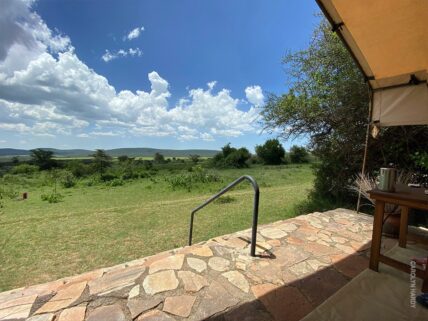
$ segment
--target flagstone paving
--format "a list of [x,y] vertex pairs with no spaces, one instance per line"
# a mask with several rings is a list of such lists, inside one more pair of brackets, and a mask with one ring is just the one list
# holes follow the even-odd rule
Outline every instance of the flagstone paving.
[[112,267],[98,270],[48,283],[0,293],[0,320],[63,321],[128,321],[219,320],[223,321],[260,320],[264,321],[299,320],[352,279],[368,266],[368,245],[371,238],[372,217],[342,208],[322,213],[314,213],[266,225],[259,225],[256,250],[259,255],[254,258],[249,255],[251,229],[220,237],[189,247],[180,248]]

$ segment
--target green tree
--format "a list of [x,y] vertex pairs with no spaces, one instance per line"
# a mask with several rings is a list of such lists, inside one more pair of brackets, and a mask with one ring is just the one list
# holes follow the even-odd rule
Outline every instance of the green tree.
[[18,156],[14,156],[13,158],[12,156],[11,162],[12,160],[12,164],[16,165],[19,164],[19,157]]
[[281,163],[285,155],[285,151],[283,147],[280,143],[278,139],[269,139],[262,145],[257,145],[255,148],[256,153],[258,157],[262,160],[264,164],[273,165],[277,165]]
[[153,159],[155,163],[165,163],[165,159],[164,155],[160,154],[162,153],[156,152],[154,156],[154,159]]
[[120,155],[119,157],[118,155],[118,160],[120,163],[124,163],[130,160],[130,158],[126,155]]
[[56,166],[56,162],[53,158],[53,152],[48,150],[44,150],[39,148],[40,149],[36,149],[30,150],[30,152],[31,162],[39,167],[39,169],[44,170],[48,170]]
[[229,143],[223,147],[221,152],[217,153],[212,160],[212,164],[216,167],[229,167],[242,168],[248,166],[248,161],[251,157],[250,152],[245,148],[241,148],[237,149],[233,147],[231,147]]
[[112,157],[105,152],[104,150],[98,149],[90,156],[93,157],[93,167],[95,171],[96,172],[100,174],[105,173],[105,172],[112,164]]
[[[349,184],[361,169],[367,121],[369,96],[368,87],[361,73],[337,35],[331,31],[331,27],[326,21],[322,20],[314,35],[308,48],[297,52],[287,54],[283,60],[290,77],[288,92],[280,96],[270,95],[262,112],[263,121],[268,130],[280,131],[285,139],[302,135],[310,138],[310,148],[319,161],[316,166],[315,195],[338,200],[350,200]],[[391,127],[383,129],[377,139],[370,139],[367,167],[370,172],[392,162],[405,169],[413,164],[411,157],[412,152],[428,150],[428,126],[411,126],[409,127]]]
[[195,164],[199,162],[200,158],[200,156],[195,154],[193,155],[189,155],[189,159],[194,163],[195,163]]
[[305,147],[295,145],[290,148],[289,156],[292,163],[305,163],[309,161],[309,155]]

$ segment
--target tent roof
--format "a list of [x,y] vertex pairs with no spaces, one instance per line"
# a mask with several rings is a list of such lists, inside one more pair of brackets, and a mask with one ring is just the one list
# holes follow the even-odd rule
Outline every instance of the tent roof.
[[328,19],[345,43],[367,79],[373,90],[404,85],[417,81],[426,81],[428,77],[428,0],[316,0]]

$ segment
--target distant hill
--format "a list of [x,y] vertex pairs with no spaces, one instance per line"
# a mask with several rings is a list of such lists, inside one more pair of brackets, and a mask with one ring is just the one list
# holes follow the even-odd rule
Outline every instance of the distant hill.
[[[151,157],[157,152],[167,157],[185,157],[196,154],[202,157],[213,157],[218,151],[214,150],[194,149],[182,150],[166,149],[144,148],[119,148],[106,150],[107,154],[115,157],[122,155],[126,155],[130,157]],[[56,157],[86,157],[95,152],[93,150],[77,149],[66,150],[49,148],[41,148],[43,149],[52,151]],[[17,156],[27,156],[31,154],[29,150],[6,148],[0,148],[0,157]]]

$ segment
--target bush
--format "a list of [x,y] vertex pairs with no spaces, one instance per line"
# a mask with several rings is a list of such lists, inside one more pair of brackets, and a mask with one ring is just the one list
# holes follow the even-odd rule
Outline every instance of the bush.
[[119,179],[117,178],[112,180],[108,183],[108,187],[109,186],[113,187],[120,186],[124,185],[124,183],[122,179]]
[[309,155],[305,147],[299,146],[298,146],[295,145],[291,147],[289,154],[290,159],[292,163],[305,163],[309,162]]
[[271,165],[277,165],[281,164],[282,160],[283,159],[285,155],[285,151],[283,147],[280,143],[278,139],[271,139],[266,141],[263,145],[257,145],[255,148],[256,153],[258,157],[262,160],[264,164]]
[[91,172],[90,166],[89,166],[81,161],[77,160],[74,160],[67,163],[66,168],[72,173],[74,177],[79,178],[84,177],[92,173]]
[[11,169],[11,173],[14,174],[31,174],[37,171],[38,171],[38,167],[34,165],[26,164],[20,164],[15,166]]
[[220,181],[220,177],[216,175],[209,173],[200,166],[195,166],[191,172],[186,173],[173,176],[167,176],[165,179],[169,184],[171,188],[175,190],[179,188],[186,189],[189,191],[199,183],[207,183],[216,182]]
[[236,198],[235,198],[231,196],[225,195],[227,196],[222,196],[215,200],[214,203],[219,204],[224,204],[231,203],[236,201]]
[[63,198],[64,197],[60,194],[55,192],[53,192],[49,194],[42,194],[41,197],[42,201],[46,201],[50,203],[56,203],[60,202]]
[[75,186],[76,184],[75,178],[73,174],[72,173],[68,171],[64,171],[61,178],[61,183],[64,188],[70,188]]
[[116,177],[118,176],[112,173],[104,173],[100,175],[100,180],[103,182],[108,182],[113,180],[119,177]]
[[165,163],[165,159],[163,155],[157,152],[158,153],[155,153],[153,161],[156,163],[160,164]]
[[231,147],[229,143],[223,147],[221,152],[216,154],[212,159],[213,166],[222,168],[223,167],[227,167],[242,168],[248,166],[247,162],[251,159],[251,155],[246,148],[242,148],[238,149]]

